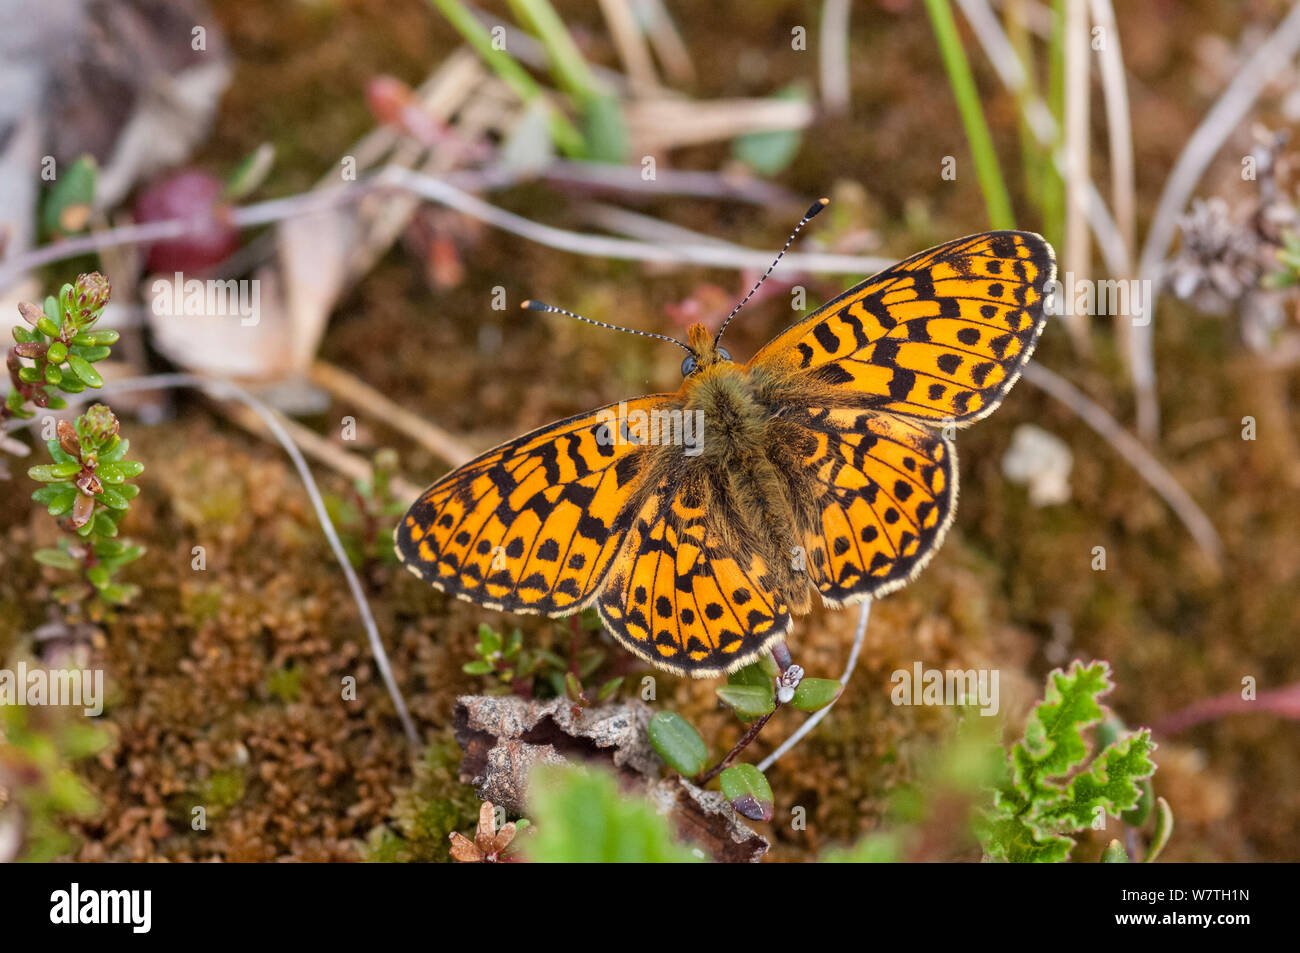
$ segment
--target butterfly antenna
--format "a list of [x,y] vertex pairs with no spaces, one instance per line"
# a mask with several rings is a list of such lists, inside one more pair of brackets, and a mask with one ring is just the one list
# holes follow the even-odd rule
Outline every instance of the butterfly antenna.
[[623,327],[593,320],[568,310],[549,305],[535,300],[525,300],[521,305],[522,309],[539,312],[560,313],[602,328],[625,332],[640,336],[659,339],[673,343],[682,348],[688,353],[692,353],[690,347],[674,338],[666,335]]
[[796,226],[783,247],[767,270],[753,287],[736,306],[727,317],[718,331],[714,342],[715,346],[719,343],[726,328],[734,317],[744,306],[757,291],[773,271],[803,227],[829,204],[829,198],[820,198],[808,210]]

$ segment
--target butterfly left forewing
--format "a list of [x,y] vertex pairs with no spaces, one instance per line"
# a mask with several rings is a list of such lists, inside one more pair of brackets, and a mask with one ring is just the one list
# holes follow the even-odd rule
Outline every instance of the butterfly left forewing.
[[954,514],[957,489],[956,459],[952,443],[928,427],[899,416],[849,408],[804,408],[790,410],[782,417],[788,427],[797,428],[790,440],[801,458],[801,479],[813,506],[803,515],[801,544],[805,550],[808,575],[823,599],[833,606],[883,594],[904,585],[920,571],[940,545]]
[[703,678],[747,665],[790,629],[789,608],[773,589],[768,569],[760,556],[727,547],[710,527],[697,493],[692,493],[690,474],[666,480],[645,499],[596,604],[607,628],[626,649],[658,666],[680,674]]
[[[581,609],[597,593],[630,524],[632,501],[654,449],[620,438],[612,412],[621,405],[612,405],[544,427],[497,447],[440,479],[413,504],[394,533],[398,555],[411,571],[443,591],[495,609],[562,616]],[[624,402],[623,411],[652,411],[669,405],[670,396],[655,395]]]

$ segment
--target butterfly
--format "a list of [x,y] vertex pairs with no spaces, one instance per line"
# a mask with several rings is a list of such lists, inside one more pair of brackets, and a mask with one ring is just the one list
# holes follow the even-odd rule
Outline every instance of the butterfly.
[[444,592],[498,610],[563,617],[593,605],[617,643],[657,667],[692,677],[715,676],[748,665],[789,633],[793,614],[809,612],[814,594],[836,608],[890,592],[911,581],[937,551],[954,517],[958,483],[956,452],[948,430],[984,418],[1000,404],[1029,360],[1046,320],[1045,297],[1055,279],[1055,252],[1039,234],[1017,231],[993,231],[948,242],[915,255],[863,281],[780,333],[742,365],[725,350],[700,323],[689,327],[680,390],[630,399],[559,421],[503,444],[442,477],[413,504],[394,532],[398,556],[412,572]]

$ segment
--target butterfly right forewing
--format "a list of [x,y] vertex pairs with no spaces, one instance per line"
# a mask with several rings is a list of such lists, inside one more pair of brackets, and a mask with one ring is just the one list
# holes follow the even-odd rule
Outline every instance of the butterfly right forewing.
[[749,364],[751,370],[783,379],[834,388],[844,403],[936,422],[970,423],[992,412],[1010,390],[1030,356],[1046,321],[1047,289],[1056,278],[1053,248],[1038,234],[1000,230],[948,242],[918,254],[871,277],[781,333],[758,352]]

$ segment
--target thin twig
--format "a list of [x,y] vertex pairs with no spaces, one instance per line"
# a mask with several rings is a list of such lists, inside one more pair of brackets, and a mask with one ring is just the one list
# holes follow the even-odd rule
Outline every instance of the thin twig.
[[[311,214],[354,201],[374,191],[389,188],[409,192],[545,246],[589,256],[674,264],[686,264],[739,269],[764,269],[770,262],[770,252],[735,246],[661,245],[578,233],[537,223],[477,198],[443,180],[402,167],[390,166],[364,179],[228,210],[228,219],[239,228],[263,225],[294,215]],[[0,287],[31,269],[109,247],[179,237],[205,228],[204,219],[179,219],[118,227],[33,249],[0,264]],[[893,263],[892,259],[863,256],[792,252],[785,259],[790,266],[806,272],[851,275],[871,274]]]
[[458,467],[474,457],[475,453],[457,438],[419,415],[413,413],[345,370],[318,359],[310,366],[309,377],[313,382],[325,388],[340,399],[351,403],[413,439],[453,467]]
[[[1118,26],[1111,0],[1090,0],[1091,18],[1101,32],[1102,43],[1098,61],[1107,124],[1111,179],[1111,199],[1116,225],[1124,241],[1125,269],[1113,277],[1128,279],[1133,277],[1134,268],[1132,256],[1136,248],[1136,225],[1135,168],[1130,109]],[[1125,356],[1132,354],[1127,340],[1132,332],[1132,324],[1116,314],[1115,327]]]
[[[106,394],[181,388],[198,389],[217,399],[236,399],[256,412],[290,457],[306,489],[319,523],[344,574],[359,611],[376,665],[394,704],[397,715],[411,746],[419,746],[419,737],[400,690],[393,675],[387,654],[361,584],[351,564],[325,507],[323,499],[305,458],[286,430],[275,411],[232,382],[185,373],[169,373],[107,382],[100,390],[67,396],[70,404],[84,403]],[[7,432],[31,425],[33,420],[7,421],[3,430]]]
[[[1072,158],[1066,150],[1058,147],[1058,128],[1050,110],[1040,97],[1034,94],[1024,65],[986,0],[957,0],[967,20],[1004,86],[1016,96],[1030,131],[1043,148],[1050,150],[1053,164],[1064,179],[1070,175]],[[1105,202],[1093,182],[1085,181],[1083,199],[1088,220],[1109,271],[1114,275],[1128,274],[1128,250]]]
[[[1237,127],[1262,91],[1277,73],[1290,65],[1300,47],[1300,3],[1295,3],[1275,30],[1237,73],[1189,139],[1167,178],[1146,236],[1138,266],[1140,276],[1158,289],[1161,284],[1165,256],[1174,236],[1178,221],[1202,175],[1230,133]],[[1136,392],[1138,433],[1148,440],[1154,440],[1159,431],[1159,411],[1153,355],[1153,326],[1156,303],[1154,295],[1145,322],[1135,325],[1130,340],[1130,363]]]
[[1212,523],[1190,495],[1138,439],[1124,429],[1102,408],[1067,380],[1040,364],[1032,362],[1025,366],[1023,374],[1025,380],[1042,390],[1067,407],[1112,446],[1167,503],[1183,523],[1217,570],[1222,567],[1222,543]]
[[776,701],[773,711],[756,720],[722,760],[696,777],[694,783],[702,787],[728,767],[745,748],[756,739],[764,727],[782,706],[782,702]]
[[[314,431],[288,418],[281,417],[281,422],[292,440],[305,455],[330,468],[353,481],[373,482],[374,466],[360,455],[343,449]],[[232,421],[257,436],[264,438],[271,434],[261,417],[243,404],[226,405],[220,407]],[[395,499],[409,505],[419,496],[421,489],[400,476],[394,475],[389,478],[389,486]]]
[[[806,720],[774,751],[765,758],[758,766],[759,772],[766,772],[778,759],[801,741],[829,712],[836,702],[832,702],[816,712]],[[868,623],[872,599],[868,598],[862,602],[854,639],[846,665],[840,680],[842,686],[846,686],[856,666]]]
[[[1084,279],[1091,278],[1091,238],[1086,213],[1086,194],[1090,179],[1089,119],[1091,94],[1090,77],[1091,54],[1086,0],[1065,0],[1065,54],[1064,151],[1070,160],[1064,173],[1066,189],[1066,212],[1062,266],[1067,275],[1072,273]],[[1089,316],[1082,310],[1068,309],[1065,322],[1077,353],[1089,355]]]
[[630,5],[629,0],[600,0],[600,8],[626,70],[630,87],[634,95],[655,95],[659,90],[659,82],[645,37]]
[[834,115],[848,112],[850,104],[849,40],[850,0],[824,0],[819,35],[819,75],[822,106],[826,113]]

